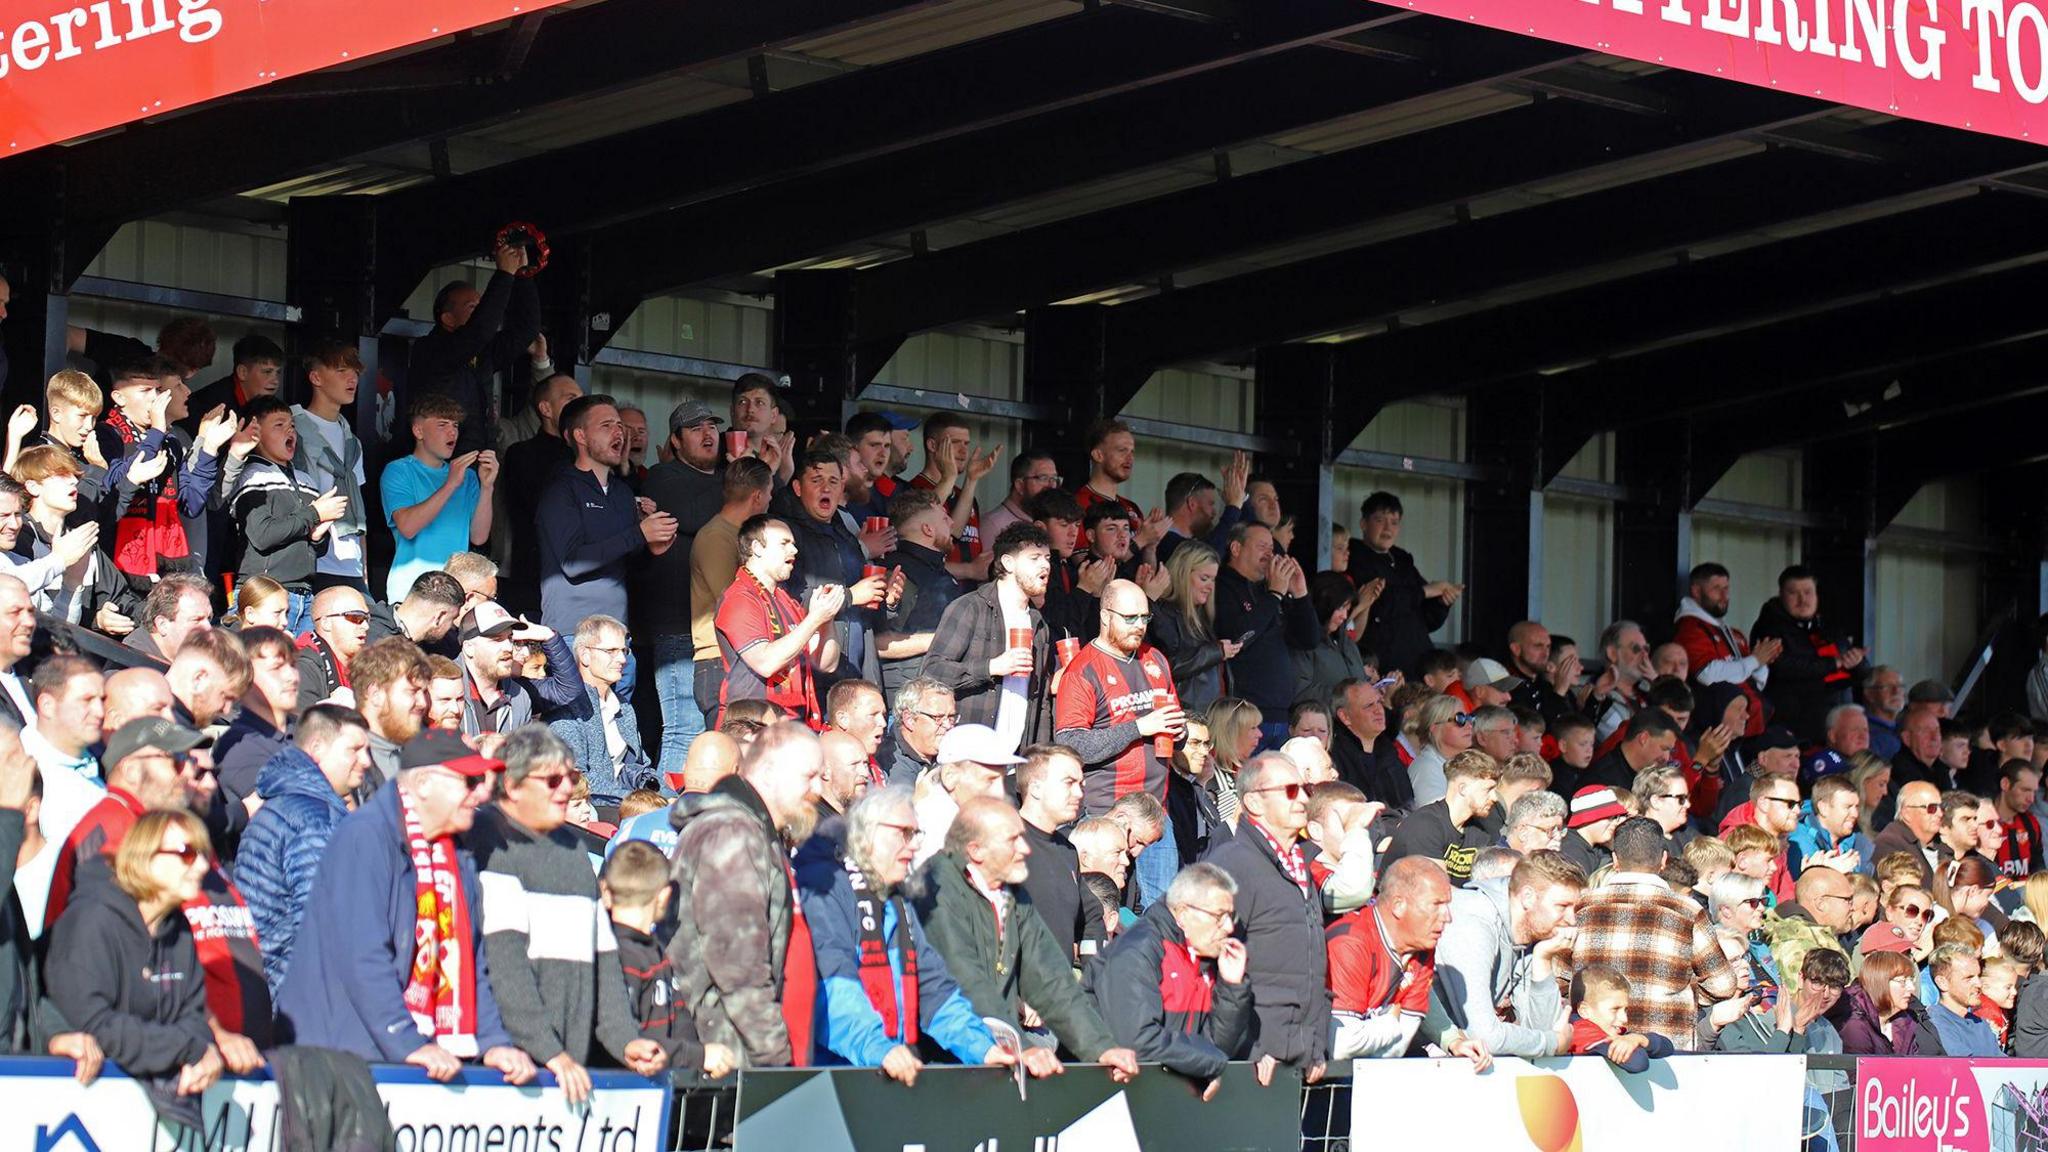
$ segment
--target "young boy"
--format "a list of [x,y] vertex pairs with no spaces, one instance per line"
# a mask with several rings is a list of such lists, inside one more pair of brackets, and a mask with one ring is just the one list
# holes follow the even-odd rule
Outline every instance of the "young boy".
[[[48,427],[36,443],[63,449],[80,469],[79,492],[80,510],[73,517],[73,527],[87,523],[97,524],[101,493],[105,480],[105,463],[100,454],[92,434],[105,404],[104,392],[88,373],[68,368],[53,375],[46,385],[45,410],[48,414]],[[8,422],[6,454],[0,469],[11,474],[35,428],[37,413],[32,405],[21,405]]]
[[659,1042],[667,1052],[670,1068],[699,1070],[708,1079],[722,1078],[738,1066],[734,1052],[720,1043],[700,1043],[689,1007],[678,1002],[680,988],[663,944],[654,937],[655,926],[665,920],[672,891],[667,857],[650,843],[635,840],[620,844],[605,863],[600,880],[601,899],[611,916],[620,959],[642,1036]]
[[1632,1033],[1627,1030],[1631,989],[1626,977],[1611,969],[1596,966],[1581,970],[1572,979],[1570,991],[1574,1020],[1571,1036],[1571,1055],[1600,1055],[1629,1073],[1647,1072],[1650,1060],[1670,1057],[1676,1049],[1665,1036],[1649,1033]]
[[488,450],[454,453],[466,413],[460,403],[441,393],[427,393],[413,402],[411,420],[415,451],[386,465],[380,480],[387,524],[395,534],[395,555],[387,578],[386,601],[395,604],[404,598],[420,573],[441,567],[455,554],[488,544],[492,525],[492,498],[498,467],[496,454]]
[[231,505],[245,545],[238,571],[239,580],[262,574],[286,587],[290,605],[286,629],[296,637],[311,629],[312,578],[332,525],[347,511],[347,499],[330,489],[323,491],[292,465],[297,451],[297,433],[290,408],[276,396],[258,397],[249,407],[249,421],[257,429],[255,449],[243,471]]
[[367,524],[363,488],[366,478],[363,447],[342,413],[344,407],[354,402],[363,365],[357,350],[350,344],[329,340],[318,344],[305,359],[305,374],[311,389],[306,404],[291,408],[298,444],[294,465],[320,489],[331,489],[347,498],[347,510],[329,531],[329,547],[317,560],[315,585],[346,584],[368,594],[366,555]]
[[[195,413],[206,413],[217,406],[239,419],[245,415],[250,404],[260,397],[278,395],[283,383],[284,354],[282,349],[268,337],[252,331],[235,342],[232,349],[232,370],[229,374],[195,391],[189,405]],[[173,421],[191,436],[198,436],[197,416]]]
[[218,405],[198,422],[196,439],[177,424],[186,416],[190,392],[176,365],[160,356],[115,366],[111,373],[113,408],[93,434],[99,452],[108,462],[101,506],[112,522],[109,552],[116,568],[138,595],[147,595],[159,576],[174,572],[204,573],[208,554],[209,508],[221,477],[221,450],[238,429],[237,420]]
[[97,524],[70,526],[78,507],[80,466],[70,450],[56,445],[41,445],[24,450],[9,474],[25,488],[28,498],[22,529],[31,537],[26,551],[36,560],[59,552],[70,561],[59,581],[43,584],[32,592],[37,609],[73,623],[84,623],[109,635],[124,636],[132,629],[142,601],[115,574],[105,554],[85,541],[97,544]]
[[1976,1013],[1993,1027],[2001,1047],[2010,1049],[2009,1034],[2020,981],[2025,967],[2019,961],[2002,955],[1985,959],[1982,966],[1981,981],[1982,998]]
[[1550,731],[1550,738],[1555,741],[1557,752],[1551,763],[1553,778],[1553,790],[1568,798],[1576,792],[1580,776],[1591,764],[1594,752],[1596,727],[1593,722],[1582,715],[1574,713],[1561,717]]
[[1765,882],[1768,886],[1774,875],[1776,859],[1782,848],[1777,837],[1754,824],[1743,824],[1731,829],[1725,839],[1734,856],[1733,868],[1736,872]]

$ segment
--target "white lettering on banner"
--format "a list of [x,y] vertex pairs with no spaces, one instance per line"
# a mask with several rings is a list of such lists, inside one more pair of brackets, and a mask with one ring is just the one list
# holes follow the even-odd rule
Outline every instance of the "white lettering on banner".
[[[1939,26],[1941,0],[1755,0],[1754,22],[1751,0],[1668,0],[1655,13],[1663,22],[1693,27],[1695,10],[1699,13],[1698,27],[1706,31],[1829,58],[1885,69],[1895,54],[1910,77],[1941,80],[1941,51],[1948,34]],[[2031,0],[2019,0],[2009,21],[2004,0],[1960,0],[1965,30],[1992,18],[1998,27],[1979,41],[1980,74],[1989,74],[1993,36],[2005,37],[2009,69],[2015,76],[2021,72],[2021,46],[2006,31],[2023,9],[2036,21],[2042,16]],[[1648,15],[1641,0],[1604,0],[1616,13]],[[2037,77],[2042,74],[2044,42],[2037,37],[2026,65]],[[1597,7],[1603,0],[1582,0]],[[1998,91],[1995,79],[1987,90]]]
[[1933,1097],[1922,1093],[1917,1079],[1908,1079],[1897,1094],[1888,1093],[1882,1082],[1874,1078],[1865,1081],[1861,1097],[1857,1130],[1859,1138],[1880,1137],[1895,1139],[1935,1139],[1937,1148],[1945,1146],[1949,1140],[1967,1138],[1972,1132],[1970,1121],[1972,1095],[1959,1089],[1962,1083],[1950,1076]]
[[[86,7],[74,7],[42,19],[25,20],[12,29],[10,46],[8,29],[0,26],[0,78],[5,78],[16,64],[25,72],[84,55],[87,50],[101,51],[175,29],[183,43],[199,45],[217,36],[224,23],[222,13],[212,8],[212,0],[177,0],[175,16],[169,10],[171,0],[100,0]],[[56,52],[50,51],[54,37]]]
[[[468,1073],[464,1082],[445,1086],[427,1081],[417,1070],[381,1067],[372,1069],[394,1130],[398,1152],[480,1152],[515,1149],[537,1152],[665,1152],[670,1092],[665,1085],[625,1073],[592,1071],[593,1089],[587,1110],[571,1110],[557,1087],[506,1087],[490,1072]],[[273,1152],[282,1146],[280,1097],[275,1081],[224,1078],[205,1094],[198,1131],[161,1129],[144,1088],[112,1068],[89,1089],[70,1079],[70,1061],[35,1058],[0,1058],[0,1149],[28,1148],[50,1152],[129,1152]]]

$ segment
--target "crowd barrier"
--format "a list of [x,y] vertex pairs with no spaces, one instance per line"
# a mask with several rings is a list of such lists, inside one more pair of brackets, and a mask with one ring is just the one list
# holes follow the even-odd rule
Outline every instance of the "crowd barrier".
[[[1555,1152],[1637,1151],[1645,1147],[1801,1149],[1807,1152],[2043,1152],[2048,1149],[2048,1061],[1707,1055],[1673,1057],[1632,1075],[1600,1059],[1498,1060],[1482,1075],[1463,1060],[1396,1060],[1334,1065],[1324,1082],[1307,1086],[1285,1069],[1270,1087],[1259,1087],[1248,1064],[1231,1065],[1214,1100],[1201,1102],[1198,1085],[1156,1067],[1121,1086],[1099,1065],[1071,1065],[1060,1078],[1022,1081],[1004,1070],[933,1066],[907,1089],[868,1069],[762,1070],[723,1083],[670,1085],[619,1072],[592,1072],[595,1089],[588,1107],[571,1108],[549,1076],[519,1089],[480,1069],[444,1086],[405,1066],[372,1069],[402,1152],[779,1152],[1137,1152],[1141,1149],[1335,1152],[1442,1145]],[[225,1078],[203,1097],[201,1130],[160,1128],[145,1088],[111,1067],[91,1088],[76,1084],[68,1060],[0,1057],[0,1149],[44,1152],[276,1152],[283,1147],[278,1085],[267,1077]]]

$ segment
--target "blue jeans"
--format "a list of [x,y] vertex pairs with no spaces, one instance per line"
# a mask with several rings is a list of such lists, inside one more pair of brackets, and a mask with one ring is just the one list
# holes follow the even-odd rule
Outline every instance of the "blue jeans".
[[1167,888],[1180,869],[1179,852],[1170,813],[1165,819],[1160,839],[1142,851],[1135,863],[1142,907],[1149,907],[1156,902],[1164,899]]
[[288,613],[285,623],[287,631],[295,638],[311,631],[313,623],[311,613],[312,593],[288,590]]
[[654,683],[661,707],[662,727],[658,765],[664,775],[682,773],[690,743],[705,730],[705,718],[695,697],[694,647],[691,636],[686,635],[656,636],[653,647]]
[[1274,722],[1265,722],[1260,725],[1261,738],[1256,752],[1277,751],[1289,738],[1289,724],[1284,720]]

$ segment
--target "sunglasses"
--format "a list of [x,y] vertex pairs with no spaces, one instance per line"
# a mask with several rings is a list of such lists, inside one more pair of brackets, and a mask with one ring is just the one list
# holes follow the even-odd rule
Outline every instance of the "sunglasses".
[[352,624],[363,624],[368,622],[370,618],[370,613],[362,610],[351,610],[342,612],[328,613],[318,618],[323,619],[341,618]]
[[1763,897],[1745,898],[1741,903],[1746,907],[1760,909],[1764,908],[1768,906],[1768,900]]
[[542,783],[550,793],[559,788],[566,782],[573,782],[576,777],[575,773],[559,772],[545,776],[537,775],[529,775],[526,780]]
[[1905,806],[1906,810],[1915,810],[1922,811],[1928,814],[1935,814],[1941,811],[1942,805],[1938,802],[1934,802],[1921,805]]
[[199,849],[192,845],[188,844],[177,848],[159,848],[154,855],[175,857],[184,865],[189,866],[196,862],[202,855]]
[[1473,723],[1474,718],[1471,714],[1461,711],[1453,715],[1448,722],[1460,727],[1470,727]]
[[1923,922],[1931,921],[1933,917],[1933,911],[1931,907],[1925,906],[1912,906],[1902,905],[1897,909],[1908,917],[1917,919]]
[[1676,802],[1682,805],[1690,805],[1691,799],[1688,793],[1677,793],[1673,794],[1661,794],[1657,798]]
[[1299,799],[1310,791],[1310,786],[1300,783],[1289,783],[1284,785],[1270,786],[1254,790],[1261,792],[1282,792],[1286,799],[1293,800]]

